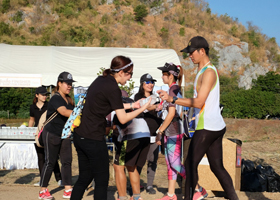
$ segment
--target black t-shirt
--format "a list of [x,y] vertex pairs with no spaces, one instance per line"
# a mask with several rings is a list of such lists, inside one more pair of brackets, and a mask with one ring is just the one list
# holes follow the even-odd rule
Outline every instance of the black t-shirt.
[[[156,136],[156,130],[158,129],[162,122],[162,119],[157,117],[157,112],[154,110],[148,112],[140,114],[138,117],[143,117],[146,122],[148,126],[150,131],[150,135],[152,136]],[[145,96],[140,94],[141,93],[137,93],[134,98],[135,102],[136,101],[142,98],[146,98]]]
[[121,92],[116,81],[114,77],[110,75],[106,76],[107,77],[100,76],[92,83],[88,90],[85,104],[82,113],[81,122],[80,126],[75,129],[75,131],[79,136],[90,139],[97,140],[104,140],[104,137],[106,129],[106,116],[114,110],[123,109],[123,105],[121,96]]
[[[55,93],[55,95],[53,95],[48,104],[47,116],[47,120],[59,107],[64,106],[68,109],[71,110],[73,110],[74,106],[72,106],[69,102],[67,105],[67,103],[59,93]],[[51,133],[61,136],[62,132],[62,130],[68,118],[58,113],[56,117],[47,124],[44,128]]]
[[44,103],[42,107],[43,108],[38,108],[36,104],[32,104],[30,107],[30,117],[34,117],[35,121],[34,127],[37,127],[39,122],[39,120],[42,114],[47,110],[48,102],[44,102]]

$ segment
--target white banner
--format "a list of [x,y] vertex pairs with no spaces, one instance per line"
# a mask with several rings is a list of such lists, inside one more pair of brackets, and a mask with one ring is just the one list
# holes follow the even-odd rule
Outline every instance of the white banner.
[[40,74],[22,74],[4,73],[0,73],[0,87],[26,87],[30,88],[34,87],[38,87],[42,85],[42,75]]

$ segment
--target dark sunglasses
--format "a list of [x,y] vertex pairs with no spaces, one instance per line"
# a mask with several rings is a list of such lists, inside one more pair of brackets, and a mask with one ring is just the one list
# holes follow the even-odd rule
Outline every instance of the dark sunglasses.
[[133,72],[124,72],[131,75],[131,78],[133,76]]
[[146,84],[151,84],[149,83],[154,84],[154,81],[145,81]]

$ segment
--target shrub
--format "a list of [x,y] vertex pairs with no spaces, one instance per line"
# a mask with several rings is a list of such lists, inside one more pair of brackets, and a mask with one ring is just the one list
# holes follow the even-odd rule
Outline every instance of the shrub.
[[139,22],[142,22],[145,16],[146,17],[148,15],[148,11],[146,6],[144,5],[138,5],[134,10],[135,20]]
[[105,47],[105,45],[109,40],[109,33],[101,28],[99,28],[100,43],[100,47]]
[[213,65],[214,64],[216,66],[218,66],[219,62],[218,50],[217,52],[214,48],[210,48],[209,53],[209,57]]
[[10,9],[11,5],[10,4],[10,0],[3,0],[2,3],[2,10],[1,8],[2,13],[4,13]]
[[106,14],[104,14],[101,19],[100,24],[107,24],[109,21],[109,16]]
[[235,25],[233,25],[228,32],[230,34],[235,37],[239,36],[238,35],[238,27]]
[[181,36],[185,36],[185,28],[180,28],[179,35]]
[[250,57],[250,58],[253,63],[257,63],[258,61],[258,55],[256,51],[254,49],[252,52],[251,50]]
[[9,24],[3,23],[5,22],[0,22],[0,35],[11,35],[11,34],[13,30],[13,28],[10,28]]
[[15,15],[13,16],[12,20],[16,21],[17,22],[21,22],[22,21],[22,17],[23,15],[22,11],[17,11]]
[[69,17],[74,15],[74,11],[72,7],[68,7],[68,6],[64,9],[63,13],[66,18],[70,18]]
[[165,43],[167,43],[169,37],[169,33],[168,29],[167,29],[164,27],[162,27],[159,34],[162,39],[164,42]]

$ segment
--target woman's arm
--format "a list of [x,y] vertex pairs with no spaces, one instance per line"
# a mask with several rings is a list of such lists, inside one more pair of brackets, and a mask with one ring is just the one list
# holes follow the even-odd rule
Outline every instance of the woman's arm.
[[72,112],[73,111],[68,109],[64,106],[60,106],[62,107],[57,108],[58,113],[59,113],[64,116],[67,117],[69,117],[71,114]]
[[145,105],[138,109],[132,112],[127,113],[126,114],[125,109],[119,109],[115,110],[117,116],[120,123],[123,124],[124,124],[136,117],[146,109],[149,105],[152,99],[150,98],[148,102]]
[[30,117],[28,124],[28,127],[33,127],[34,126],[35,118],[34,117]]
[[175,115],[176,111],[175,107],[169,107],[168,109],[168,113],[165,119],[162,124],[159,128],[159,129],[161,132],[165,131],[165,130],[169,125],[173,119]]

